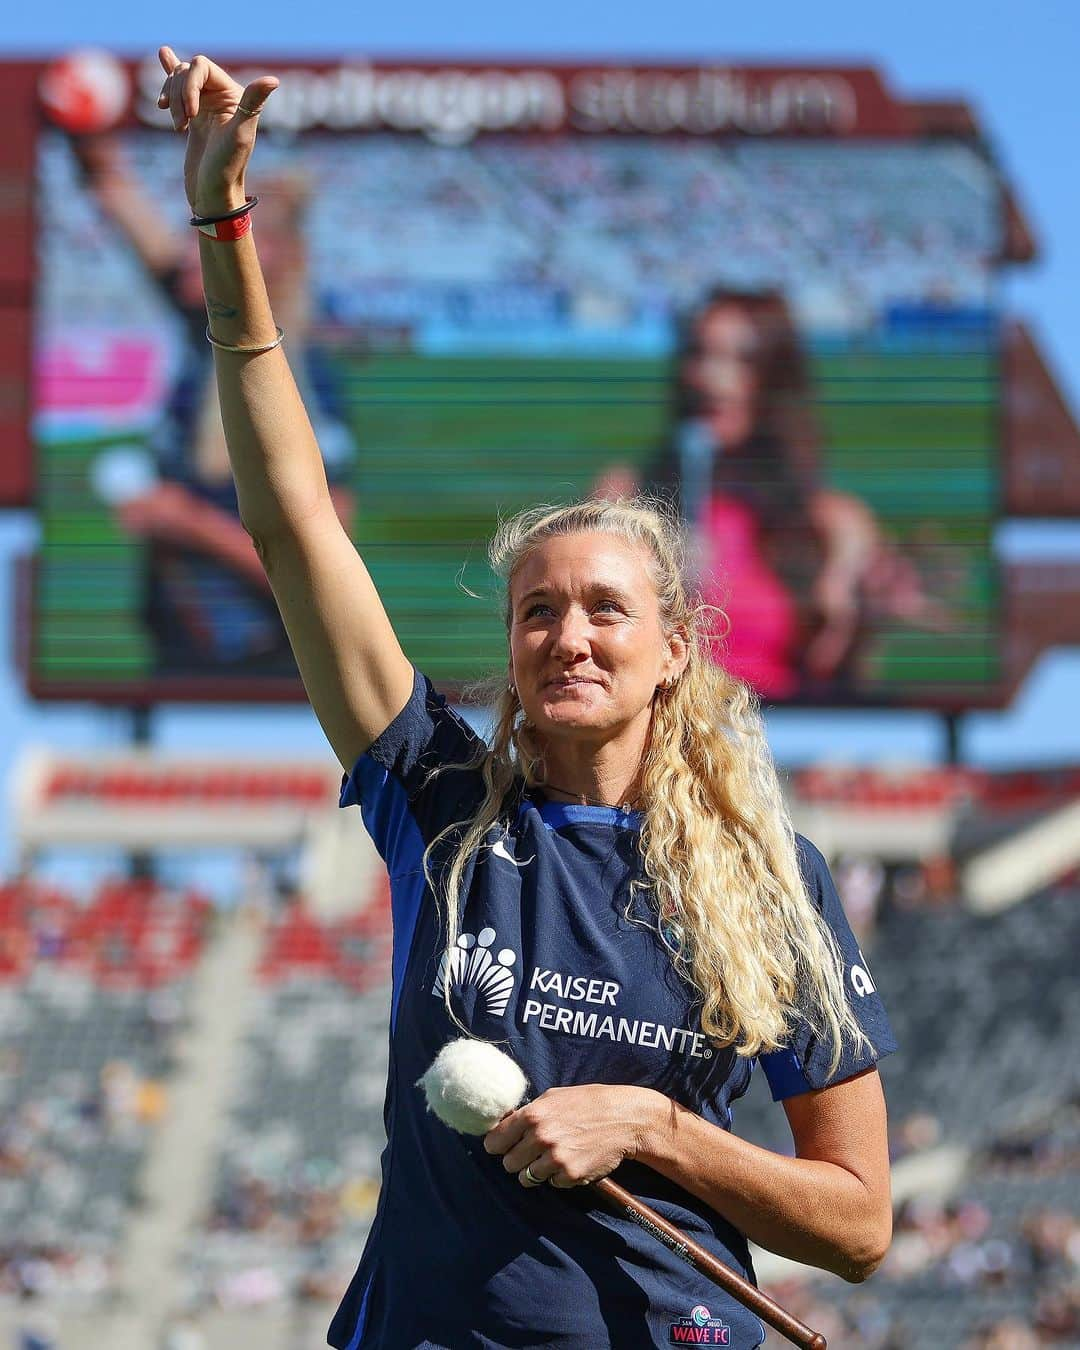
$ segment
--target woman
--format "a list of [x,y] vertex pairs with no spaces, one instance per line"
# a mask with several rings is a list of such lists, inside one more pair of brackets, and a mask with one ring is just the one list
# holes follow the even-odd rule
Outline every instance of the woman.
[[[696,528],[705,597],[724,610],[729,625],[717,652],[730,672],[748,681],[763,697],[780,699],[835,694],[858,679],[858,656],[869,618],[895,618],[941,626],[942,614],[924,595],[916,572],[882,533],[873,512],[858,498],[823,485],[818,474],[818,437],[810,405],[810,384],[805,357],[784,299],[778,292],[715,288],[686,322],[676,358],[673,439],[645,476],[647,486],[679,496],[684,518]],[[627,484],[610,474],[601,489],[609,493]]]
[[[200,242],[224,422],[244,521],[265,564],[313,706],[346,773],[342,804],[357,803],[390,871],[395,932],[386,1148],[379,1208],[362,1262],[329,1330],[334,1347],[622,1347],[666,1344],[705,1307],[715,1342],[746,1348],[762,1343],[762,1325],[635,1226],[592,1208],[586,1183],[611,1172],[713,1251],[749,1274],[748,1239],[859,1281],[881,1260],[891,1228],[884,1103],[874,1061],[893,1046],[884,1013],[862,966],[819,853],[790,832],[747,688],[705,660],[697,609],[681,585],[678,529],[648,507],[597,502],[523,515],[500,530],[493,555],[508,577],[509,657],[490,751],[448,708],[403,655],[371,581],[332,509],[316,444],[281,350],[251,237]],[[277,81],[265,76],[242,88],[203,56],[186,64],[164,47],[162,104],[188,138],[185,172],[189,201],[203,222],[238,218],[258,113]],[[451,1133],[424,1112],[416,1081],[440,1047],[460,1030],[507,1043],[529,1076],[534,1098],[476,1142]],[[776,1156],[730,1135],[730,1103],[745,1090],[754,1058],[760,1056],[791,1123],[797,1156]]]

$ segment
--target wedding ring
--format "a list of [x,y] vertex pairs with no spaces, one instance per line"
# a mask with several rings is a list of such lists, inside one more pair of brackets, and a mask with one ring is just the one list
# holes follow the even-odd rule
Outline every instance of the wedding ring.
[[535,1177],[531,1169],[531,1164],[527,1164],[524,1170],[525,1177],[531,1185],[536,1186],[544,1184],[543,1179]]
[[237,107],[237,111],[243,113],[247,116],[258,116],[261,112],[263,108],[251,109],[246,107],[240,102]]

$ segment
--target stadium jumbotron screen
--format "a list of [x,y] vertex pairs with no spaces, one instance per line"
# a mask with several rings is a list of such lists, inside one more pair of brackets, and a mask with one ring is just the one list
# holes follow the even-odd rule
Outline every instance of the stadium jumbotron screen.
[[[565,129],[550,121],[490,133],[469,125],[327,129],[296,122],[286,72],[276,129],[268,109],[248,188],[261,196],[254,229],[293,366],[316,425],[336,499],[387,603],[407,653],[438,682],[456,685],[490,672],[502,662],[501,606],[483,552],[498,515],[530,503],[645,487],[674,496],[691,530],[704,597],[729,615],[714,652],[773,702],[935,705],[988,701],[999,682],[999,616],[992,536],[999,494],[996,268],[1003,226],[999,175],[975,143],[876,136],[647,134],[615,122]],[[34,427],[41,544],[35,567],[30,685],[37,696],[114,699],[303,697],[273,604],[237,519],[214,397],[192,232],[186,225],[179,140],[129,116],[118,129],[87,136],[43,127],[37,153],[39,229]]]

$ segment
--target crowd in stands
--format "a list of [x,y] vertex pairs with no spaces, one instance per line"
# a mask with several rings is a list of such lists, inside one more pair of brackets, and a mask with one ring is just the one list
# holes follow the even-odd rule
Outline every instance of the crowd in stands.
[[103,884],[88,903],[28,876],[0,886],[0,984],[9,985],[46,978],[50,972],[81,972],[101,987],[148,990],[179,979],[191,969],[200,949],[211,911],[210,901],[194,893],[177,894],[149,880],[120,880]]
[[191,1264],[196,1301],[226,1308],[261,1305],[285,1298],[336,1299],[350,1276],[375,1210],[382,1142],[382,1099],[386,1073],[390,959],[389,891],[383,879],[361,912],[337,921],[319,920],[300,902],[287,903],[268,923],[258,971],[258,993],[231,1113],[226,1129],[206,1230],[192,1243]]
[[[834,868],[843,895],[851,868],[859,895],[880,883],[875,905],[876,929],[862,938],[873,976],[885,999],[902,1049],[881,1064],[890,1110],[890,1146],[898,1180],[907,1166],[940,1158],[945,1175],[921,1173],[896,1206],[894,1242],[881,1269],[866,1287],[851,1288],[826,1277],[799,1278],[773,1290],[834,1344],[888,1350],[934,1344],[966,1350],[1015,1350],[1080,1343],[1080,1066],[1073,1049],[1080,1011],[1073,956],[1080,938],[1080,887],[1065,882],[989,919],[966,912],[956,889],[935,886],[935,866],[873,867],[873,859],[857,858]],[[782,1118],[758,1083],[736,1109],[736,1129],[758,1142],[782,1151],[792,1147]]]
[[[309,230],[314,285],[324,309],[353,324],[396,321],[417,327],[437,315],[452,325],[462,317],[461,298],[471,289],[530,288],[564,297],[558,322],[622,326],[689,308],[715,283],[781,288],[810,327],[864,329],[894,304],[983,307],[991,303],[991,279],[1000,250],[1001,215],[997,179],[976,151],[960,146],[755,143],[636,139],[480,140],[466,147],[437,147],[418,138],[381,136],[350,140],[328,136],[305,139],[301,154],[306,181],[333,180],[335,192],[311,201]],[[158,328],[168,320],[129,252],[79,190],[77,174],[62,137],[42,137],[43,241],[47,265],[42,267],[44,313],[68,314],[75,290],[84,321]],[[182,203],[176,204],[174,149],[165,138],[147,134],[128,139],[126,151],[145,192],[182,227]],[[296,176],[301,162],[295,146],[267,143],[263,174]],[[51,200],[64,200],[64,212],[47,210]],[[350,230],[340,230],[341,212],[349,214]]]
[[186,980],[202,948],[209,915],[208,902],[194,894],[176,894],[146,881],[109,883],[86,903],[29,877],[0,887],[0,1297],[58,1296],[90,1302],[111,1290],[126,1217],[137,1200],[137,1172],[151,1132],[166,1110],[171,1041],[185,1016]]
[[1080,1342],[1080,1096],[1057,1106],[1035,1125],[995,1138],[978,1152],[958,1193],[945,1199],[933,1194],[917,1195],[898,1205],[892,1246],[883,1265],[866,1290],[846,1291],[831,1282],[794,1280],[772,1290],[835,1345],[858,1345],[863,1350],[903,1350],[916,1345],[947,1345],[969,1350],[1031,1350],[1043,1346],[1072,1346]]
[[[208,1230],[200,1241],[200,1294],[223,1308],[335,1297],[359,1250],[378,1193],[374,1141],[381,1139],[377,1116],[381,1093],[386,1007],[386,952],[379,953],[345,1013],[327,926],[298,911],[281,916],[267,939],[261,1010],[247,1048],[248,1067],[229,1129]],[[898,1206],[894,1247],[872,1284],[856,1290],[823,1276],[781,1285],[775,1291],[836,1344],[891,1350],[932,1343],[981,1350],[1025,1350],[1029,1345],[1065,1345],[1076,1339],[1080,1284],[1080,1093],[1054,1097],[1065,1081],[1051,1044],[1027,1100],[1057,1103],[1042,1117],[980,1134],[981,1115],[921,1087],[917,1070],[883,1064],[894,1109],[893,1160],[924,1157],[936,1147],[964,1137],[972,1150],[964,1179],[954,1193],[916,1192]],[[869,957],[912,1060],[935,1057],[926,1027],[905,1005],[903,971],[943,938],[946,957],[966,951],[959,975],[963,994],[982,1013],[993,1006],[993,984],[965,983],[981,964],[993,968],[999,947],[1015,951],[1019,932],[1043,929],[1020,998],[1034,1010],[1059,993],[1071,943],[1075,889],[1063,887],[987,924],[930,892],[919,868],[887,869],[871,857],[839,861],[835,872],[842,891],[866,894],[878,905],[882,929]],[[752,1095],[735,1111],[740,1132],[758,1138],[767,1112],[771,1147],[789,1148],[780,1111]],[[920,996],[942,1008],[941,984],[953,978],[945,961]],[[975,1072],[997,1096],[1013,1060],[1005,1053],[995,1073]],[[944,1055],[943,1073],[956,1075],[956,1062]],[[972,1037],[986,1039],[978,1017],[973,1018]],[[946,935],[938,926],[945,914],[954,926]],[[1020,1025],[1030,1047],[1035,1025]],[[369,1152],[358,1141],[369,1127]],[[939,1036],[946,1052],[957,1047]],[[967,1136],[958,1126],[969,1115]]]
[[[883,1350],[934,1343],[974,1350],[1013,1350],[1080,1343],[1080,1077],[1071,1048],[1076,1008],[1068,991],[1080,915],[1076,885],[1062,884],[988,920],[969,913],[921,866],[887,867],[871,855],[837,858],[834,872],[903,1047],[882,1065],[890,1104],[894,1163],[919,1162],[944,1145],[966,1149],[967,1165],[958,1184],[907,1191],[896,1208],[894,1246],[872,1283],[856,1289],[817,1275],[780,1283],[772,1291],[835,1344]],[[29,878],[0,889],[0,1298],[98,1300],[113,1290],[117,1249],[137,1194],[137,1172],[150,1133],[167,1109],[170,1046],[186,1012],[187,979],[209,933],[207,902],[141,881],[109,884],[85,904]],[[390,957],[388,894],[382,882],[364,911],[343,919],[318,918],[294,895],[265,910],[252,1013],[202,1231],[193,1236],[186,1264],[191,1307],[233,1309],[335,1301],[352,1271],[377,1200]],[[791,1148],[781,1113],[757,1084],[735,1113],[738,1131],[772,1148]],[[178,1345],[200,1333],[181,1326]]]

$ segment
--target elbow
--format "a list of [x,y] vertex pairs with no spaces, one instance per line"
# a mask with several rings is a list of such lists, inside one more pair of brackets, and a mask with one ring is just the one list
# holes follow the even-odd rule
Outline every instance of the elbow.
[[890,1246],[892,1235],[892,1218],[891,1209],[869,1221],[860,1234],[858,1242],[849,1244],[843,1253],[842,1260],[833,1270],[846,1281],[855,1284],[866,1282],[882,1264]]
[[249,537],[255,553],[268,580],[278,569],[283,554],[287,555],[295,552],[296,534],[290,530],[288,521],[283,518],[275,522],[261,521],[257,524],[241,516],[241,524]]
[[827,535],[843,535],[848,539],[858,540],[864,547],[877,543],[880,533],[875,515],[864,502],[850,494],[825,490],[816,494],[811,506],[811,518],[818,529]]
[[270,537],[264,530],[252,528],[241,518],[241,524],[251,541],[254,550],[265,570],[269,571],[269,553]]
[[286,508],[282,503],[266,500],[260,501],[258,511],[241,502],[240,523],[250,538],[264,567],[268,572],[276,555],[282,551],[291,552],[302,537],[313,528],[319,528],[328,521],[336,527],[343,525],[329,491],[324,491],[302,501],[291,501]]
[[879,1254],[871,1255],[855,1260],[850,1260],[835,1271],[848,1283],[853,1284],[861,1284],[870,1278],[878,1268],[884,1258],[884,1250]]

